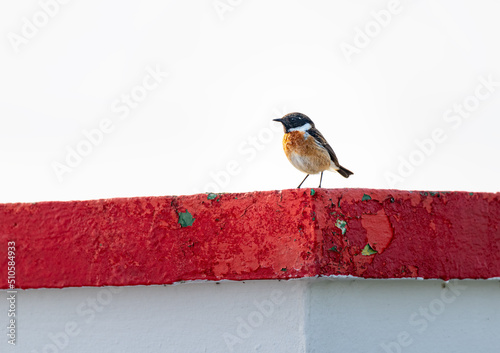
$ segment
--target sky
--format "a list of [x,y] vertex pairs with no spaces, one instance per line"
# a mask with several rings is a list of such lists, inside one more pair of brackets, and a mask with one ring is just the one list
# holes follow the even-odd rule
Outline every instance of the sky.
[[[192,194],[206,192],[242,192],[296,188],[305,175],[290,164],[282,151],[282,125],[271,120],[296,111],[310,117],[332,146],[341,164],[355,173],[348,180],[328,171],[323,177],[324,188],[372,188],[435,191],[499,191],[500,113],[500,23],[498,16],[500,5],[497,1],[384,1],[278,0],[272,1],[214,0],[175,1],[171,0],[121,1],[25,0],[0,4],[0,25],[3,38],[0,44],[0,203]],[[318,187],[319,175],[312,175],[303,187]]]

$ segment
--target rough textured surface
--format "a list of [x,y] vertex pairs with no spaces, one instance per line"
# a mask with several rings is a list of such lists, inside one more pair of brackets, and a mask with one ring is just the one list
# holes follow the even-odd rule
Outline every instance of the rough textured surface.
[[[390,190],[351,189],[297,189],[291,190],[234,194],[205,194],[175,197],[149,197],[67,202],[44,202],[33,204],[2,204],[0,210],[0,276],[7,279],[7,241],[16,241],[16,288],[157,284],[165,284],[189,280],[218,280],[281,279],[313,276],[350,275],[368,278],[393,278],[412,277],[435,278],[485,278],[500,277],[500,195],[488,193],[440,192],[413,192]],[[2,280],[0,288],[7,288],[7,282]]]

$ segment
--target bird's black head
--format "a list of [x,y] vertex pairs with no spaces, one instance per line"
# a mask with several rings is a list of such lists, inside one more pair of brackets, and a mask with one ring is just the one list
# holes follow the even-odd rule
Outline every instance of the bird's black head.
[[311,119],[302,113],[294,112],[295,113],[290,113],[279,119],[273,119],[273,121],[281,122],[283,124],[285,133],[295,130],[301,130],[305,131],[312,127],[314,128],[314,124]]

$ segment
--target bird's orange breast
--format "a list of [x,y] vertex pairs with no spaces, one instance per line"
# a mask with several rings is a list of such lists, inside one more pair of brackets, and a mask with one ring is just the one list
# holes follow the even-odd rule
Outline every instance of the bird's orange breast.
[[305,133],[301,131],[293,131],[285,134],[283,138],[283,148],[288,158],[291,153],[301,153],[301,154],[306,152],[307,146],[306,138],[304,137]]
[[310,174],[315,174],[329,169],[331,165],[331,160],[327,150],[318,144],[313,137],[302,131],[294,131],[285,134],[283,140],[283,148],[287,157],[294,167],[295,167],[303,172]]

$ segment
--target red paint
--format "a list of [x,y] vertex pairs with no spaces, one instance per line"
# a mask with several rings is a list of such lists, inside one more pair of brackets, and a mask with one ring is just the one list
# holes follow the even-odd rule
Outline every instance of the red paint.
[[361,223],[362,227],[366,230],[367,236],[367,241],[370,246],[380,254],[385,250],[392,240],[393,236],[393,232],[391,224],[389,219],[385,212],[370,214],[365,214],[361,216]]
[[[43,202],[35,204],[0,204],[0,288],[7,288],[7,241],[16,241],[16,288],[120,285],[165,284],[188,280],[221,280],[282,279],[314,276],[349,275],[371,278],[421,277],[426,278],[485,278],[500,277],[500,194],[459,192],[431,194],[391,190],[345,189],[316,189],[314,196],[306,189],[238,194],[221,194],[211,201],[204,195],[173,197],[153,197],[65,202]],[[187,210],[195,220],[191,226],[180,227],[178,214]],[[367,243],[379,253],[369,256],[360,255]],[[345,235],[337,225],[337,220],[346,221]],[[364,194],[371,195],[371,200],[361,201]]]

